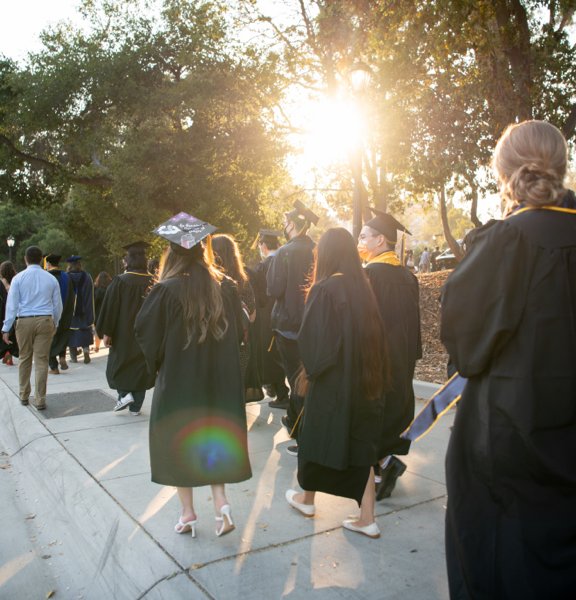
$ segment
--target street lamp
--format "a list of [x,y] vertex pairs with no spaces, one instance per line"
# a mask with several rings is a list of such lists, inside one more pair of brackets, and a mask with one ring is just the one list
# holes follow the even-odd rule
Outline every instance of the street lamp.
[[[363,189],[362,172],[363,174],[363,141],[359,131],[355,151],[352,158],[352,173],[354,182],[353,201],[353,227],[352,225],[354,239],[358,239],[362,227]],[[362,63],[355,63],[350,72],[350,81],[355,97],[360,98],[366,90],[370,82],[371,74],[369,67]]]
[[12,259],[12,248],[13,248],[15,244],[15,240],[13,236],[11,235],[7,238],[6,242],[8,246],[9,250],[9,260],[11,263]]

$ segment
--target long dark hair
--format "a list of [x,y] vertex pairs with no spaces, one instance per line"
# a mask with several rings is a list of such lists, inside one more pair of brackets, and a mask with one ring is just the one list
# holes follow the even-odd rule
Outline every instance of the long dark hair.
[[360,351],[361,377],[362,390],[370,400],[380,396],[389,383],[389,361],[384,329],[375,296],[362,266],[355,241],[349,232],[342,228],[327,229],[320,239],[316,251],[316,259],[310,289],[316,284],[336,274],[342,274],[350,284],[350,289],[354,290],[354,302],[357,310],[352,311],[354,321],[353,326],[358,335]]
[[210,333],[217,340],[222,339],[228,326],[224,311],[224,304],[220,286],[223,276],[215,266],[209,240],[206,249],[201,242],[188,250],[174,250],[169,246],[161,259],[159,279],[160,282],[180,276],[185,283],[181,288],[179,298],[182,307],[187,330],[187,340],[185,348],[194,340],[202,344]]
[[13,278],[17,273],[13,264],[11,261],[5,261],[0,264],[0,276],[6,280],[9,285]]
[[218,234],[213,236],[212,241],[212,245],[216,259],[217,264],[225,274],[233,280],[237,285],[241,292],[248,280],[238,246],[233,237],[227,234]]

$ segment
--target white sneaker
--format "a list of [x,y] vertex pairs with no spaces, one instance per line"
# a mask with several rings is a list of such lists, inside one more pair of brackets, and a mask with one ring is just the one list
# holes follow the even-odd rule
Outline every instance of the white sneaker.
[[140,416],[141,412],[139,411],[134,411],[130,410],[129,413],[132,416]]
[[116,412],[123,410],[128,407],[128,405],[132,404],[134,402],[134,398],[132,394],[128,393],[127,395],[118,399],[114,408],[113,411]]

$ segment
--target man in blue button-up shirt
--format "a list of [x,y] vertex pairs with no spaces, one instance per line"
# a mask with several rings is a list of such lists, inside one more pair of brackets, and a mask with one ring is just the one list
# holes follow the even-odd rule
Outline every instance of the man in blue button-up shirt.
[[30,379],[33,359],[35,366],[35,389],[34,404],[36,409],[41,410],[46,409],[46,386],[47,382],[49,353],[52,339],[62,313],[62,303],[58,281],[50,274],[41,268],[42,250],[34,245],[26,249],[25,258],[27,269],[13,277],[8,295],[4,324],[2,328],[2,335],[5,343],[9,343],[9,332],[16,319],[16,338],[20,349],[19,362],[19,392],[21,404],[28,405],[31,391]]

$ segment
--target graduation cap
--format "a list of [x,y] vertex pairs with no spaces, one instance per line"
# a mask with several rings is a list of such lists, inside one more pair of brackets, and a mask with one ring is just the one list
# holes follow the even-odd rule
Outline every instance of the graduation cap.
[[138,250],[145,252],[150,246],[150,244],[144,241],[136,241],[131,243],[124,246],[123,247],[124,250],[128,251],[133,250],[133,251]]
[[52,265],[57,265],[60,263],[62,256],[54,253],[51,253],[44,256],[45,261],[51,264]]
[[301,223],[303,225],[307,222],[316,225],[319,221],[319,217],[312,211],[305,206],[300,200],[296,200],[293,205],[294,209],[284,214],[289,220]]
[[405,226],[400,223],[391,215],[383,211],[377,209],[371,208],[371,210],[374,215],[372,219],[365,223],[365,225],[375,230],[384,235],[386,239],[395,244],[397,240],[397,231],[401,231],[405,232],[409,235],[412,235]]
[[75,263],[81,260],[82,258],[81,256],[77,255],[72,255],[66,259],[66,262],[71,263]]
[[251,247],[254,251],[259,243],[267,243],[267,241],[275,241],[278,245],[279,243],[278,237],[279,238],[283,235],[281,231],[274,230],[268,229],[260,229],[257,236],[254,241]]
[[209,235],[218,229],[212,225],[184,212],[180,212],[169,219],[153,230],[154,233],[169,241],[173,250],[180,252],[192,249],[196,245]]

